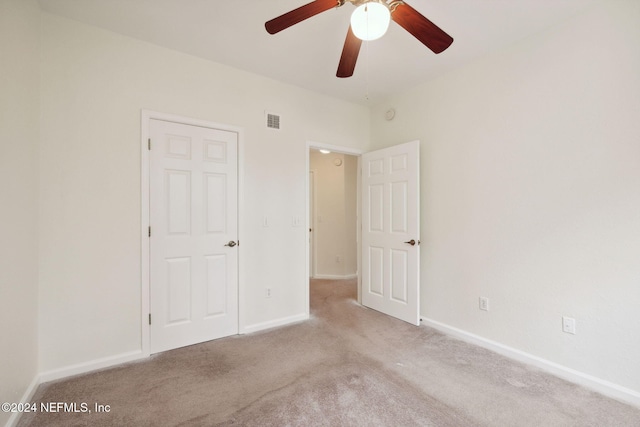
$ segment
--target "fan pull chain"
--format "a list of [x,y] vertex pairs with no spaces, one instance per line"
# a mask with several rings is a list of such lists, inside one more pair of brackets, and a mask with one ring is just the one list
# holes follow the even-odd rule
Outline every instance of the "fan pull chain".
[[367,102],[370,102],[369,89],[369,41],[365,41],[365,98]]

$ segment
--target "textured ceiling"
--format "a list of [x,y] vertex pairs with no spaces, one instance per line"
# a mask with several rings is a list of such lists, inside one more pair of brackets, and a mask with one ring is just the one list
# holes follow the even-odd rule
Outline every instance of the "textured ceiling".
[[231,1],[209,0],[38,0],[43,10],[163,46],[349,101],[360,103],[379,100],[397,91],[404,91],[482,56],[506,47],[569,19],[594,4],[606,0],[406,0],[409,4],[435,23],[454,38],[453,46],[437,56],[392,21],[388,34],[381,39],[363,44],[353,78],[337,79],[335,74],[354,5],[348,4],[313,17],[275,35],[269,35],[264,28],[264,22],[309,2],[311,0],[235,0]]

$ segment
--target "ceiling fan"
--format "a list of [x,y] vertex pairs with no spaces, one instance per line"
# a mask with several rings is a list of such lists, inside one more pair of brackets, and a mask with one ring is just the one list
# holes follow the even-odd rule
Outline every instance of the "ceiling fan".
[[[432,51],[437,54],[448,48],[454,39],[405,2],[400,0],[316,0],[275,18],[265,23],[265,27],[268,33],[275,34],[302,21],[333,8],[342,7],[347,1],[358,7],[352,16],[350,25],[344,45],[336,76],[343,78],[352,76],[354,71],[361,45],[363,40],[372,40],[385,34],[390,18],[415,37]],[[378,32],[374,29],[374,12],[380,12],[386,16],[386,21],[381,24],[383,28]],[[360,28],[360,24],[364,24],[364,28]]]

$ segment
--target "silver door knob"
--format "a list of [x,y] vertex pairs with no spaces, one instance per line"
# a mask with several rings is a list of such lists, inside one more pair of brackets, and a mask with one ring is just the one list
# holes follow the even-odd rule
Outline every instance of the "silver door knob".
[[230,247],[234,247],[238,244],[234,241],[229,241],[228,243],[223,246],[227,246]]

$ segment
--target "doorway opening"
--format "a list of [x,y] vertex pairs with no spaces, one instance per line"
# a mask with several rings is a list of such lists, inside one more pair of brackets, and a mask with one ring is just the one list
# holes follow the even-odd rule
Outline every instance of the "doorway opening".
[[[358,156],[356,220],[357,246],[357,302],[363,305],[415,325],[419,325],[420,301],[420,154],[420,142],[416,140],[392,146],[365,153],[337,150],[308,143],[307,173],[312,149],[325,149],[339,153]],[[314,206],[317,213],[318,198],[314,196]],[[317,277],[319,262],[316,262],[314,273]],[[309,256],[307,256],[307,277],[309,272]],[[318,177],[314,175],[314,181],[317,189]],[[335,164],[341,163],[339,159],[334,159]],[[310,254],[308,243],[306,255]],[[316,232],[314,240],[321,234]]]
[[357,176],[358,158],[352,155],[330,152],[322,152],[316,149],[310,149],[310,223],[310,277],[321,279],[351,279],[357,277]]
[[308,225],[309,234],[307,243],[308,253],[307,262],[309,279],[330,279],[335,280],[358,279],[358,301],[360,301],[359,294],[360,243],[359,210],[360,151],[322,144],[308,143],[307,167],[308,171],[307,193]]

